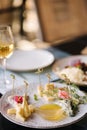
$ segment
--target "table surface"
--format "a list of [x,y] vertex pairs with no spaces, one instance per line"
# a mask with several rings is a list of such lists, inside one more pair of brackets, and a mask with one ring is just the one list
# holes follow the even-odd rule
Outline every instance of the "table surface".
[[[29,82],[34,82],[32,81],[38,82],[38,79],[34,72],[15,72],[7,71],[7,75],[9,75],[11,73],[15,74],[19,82],[19,80],[21,81],[17,84],[18,86],[23,84],[20,84],[23,82],[20,82],[24,80],[24,79],[28,81]],[[18,125],[15,124],[6,119],[0,114],[0,130],[8,130],[6,129],[11,130],[16,130],[14,129],[23,130],[31,129],[33,128],[28,128]],[[72,129],[86,130],[87,128],[87,118],[86,116],[78,122],[68,126],[59,128],[55,128],[55,129],[64,130],[74,130]],[[51,54],[52,52],[55,58],[55,60],[69,56],[70,54],[67,53],[55,48],[51,47],[47,48],[47,50],[51,52]],[[43,73],[41,74],[42,78],[42,82],[47,82],[45,78],[44,79],[44,74],[49,72],[54,80],[55,79],[57,78],[55,74],[53,73],[51,69],[52,65],[49,66],[45,68]],[[0,88],[0,92],[5,93],[6,91],[6,89],[2,89],[1,85]],[[2,71],[0,68],[0,73],[1,75]]]

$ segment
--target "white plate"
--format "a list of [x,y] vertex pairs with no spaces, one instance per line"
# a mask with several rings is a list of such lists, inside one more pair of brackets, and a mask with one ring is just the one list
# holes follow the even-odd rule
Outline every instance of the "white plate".
[[[12,122],[22,126],[34,128],[40,128],[44,129],[51,128],[57,128],[66,126],[74,123],[78,121],[84,117],[87,112],[87,107],[86,103],[85,105],[80,105],[78,113],[77,112],[76,116],[72,117],[68,117],[64,119],[61,121],[48,121],[44,119],[37,114],[38,113],[33,113],[32,117],[30,117],[27,121],[23,122],[15,118],[15,114],[14,116],[10,115],[9,116],[6,112],[9,107],[11,107],[7,101],[8,95],[9,97],[12,93],[12,89],[11,91],[9,91],[4,95],[2,97],[0,103],[0,109],[1,113],[4,117]],[[28,86],[30,87],[26,90],[28,90],[29,97],[30,95],[29,102],[29,103],[33,104],[37,106],[41,105],[47,102],[42,98],[38,98],[40,99],[37,101],[34,100],[34,94],[37,94],[37,83],[32,83]],[[25,89],[23,85],[22,87],[18,88],[15,89],[14,94],[17,95],[23,95],[25,91]],[[60,86],[62,84],[56,84]]]
[[15,71],[28,71],[28,70],[30,71],[35,70],[39,68],[43,68],[49,66],[54,61],[54,57],[53,54],[52,54],[48,51],[44,50],[36,49],[34,50],[29,51],[15,50],[15,51],[11,57],[7,60],[7,69]]
[[[87,55],[75,55],[73,56],[69,56],[65,58],[63,58],[59,60],[57,60],[54,64],[52,68],[53,72],[60,78],[62,78],[58,73],[58,69],[62,70],[65,66],[70,65],[71,65],[72,62],[76,60],[80,60],[82,62],[87,64]],[[79,81],[74,83],[80,86],[87,86],[87,82],[86,81],[80,82]],[[63,78],[63,80],[64,80],[64,79]]]

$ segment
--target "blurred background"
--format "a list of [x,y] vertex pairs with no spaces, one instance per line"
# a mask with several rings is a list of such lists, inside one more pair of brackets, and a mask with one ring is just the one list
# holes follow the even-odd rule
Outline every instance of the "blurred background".
[[39,46],[52,46],[68,52],[72,54],[77,54],[84,53],[83,49],[86,48],[87,44],[87,0],[0,0],[0,24],[8,24],[12,26],[12,28],[16,44],[18,44],[21,46],[25,44],[25,46],[28,44],[33,46],[32,42],[38,46],[38,42],[39,44]]

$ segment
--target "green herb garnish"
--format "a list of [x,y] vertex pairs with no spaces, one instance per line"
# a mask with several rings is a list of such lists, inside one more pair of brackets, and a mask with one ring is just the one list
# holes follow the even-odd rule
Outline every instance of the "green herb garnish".
[[37,102],[38,98],[36,94],[35,93],[34,96],[34,100],[36,100]]

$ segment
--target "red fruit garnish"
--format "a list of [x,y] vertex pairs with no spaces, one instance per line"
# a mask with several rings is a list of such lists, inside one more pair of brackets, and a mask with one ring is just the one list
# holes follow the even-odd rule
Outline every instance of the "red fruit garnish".
[[76,60],[72,62],[72,66],[79,67],[81,66],[81,61],[80,60]]
[[22,103],[23,101],[23,97],[21,96],[14,96],[13,100],[14,99],[17,103]]
[[58,97],[64,99],[68,99],[69,97],[69,96],[68,92],[67,92],[63,90],[59,90],[58,95]]

